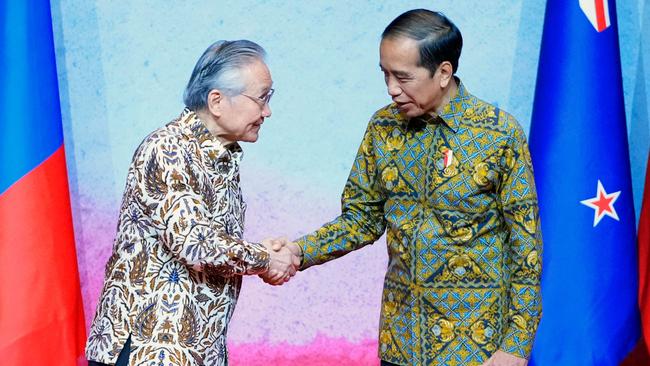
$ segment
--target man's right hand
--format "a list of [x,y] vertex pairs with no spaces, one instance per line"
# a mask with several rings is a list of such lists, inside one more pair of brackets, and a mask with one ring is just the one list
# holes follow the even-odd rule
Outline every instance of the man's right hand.
[[289,281],[295,274],[300,265],[301,249],[297,244],[290,242],[285,238],[267,239],[261,242],[268,250],[270,257],[270,262],[268,270],[259,276],[267,283],[273,285],[281,285]]
[[289,249],[299,262],[296,263],[296,267],[299,267],[302,256],[303,255],[301,247],[297,244],[283,237],[281,238],[271,240],[272,244],[272,248],[276,251],[280,250],[284,247]]

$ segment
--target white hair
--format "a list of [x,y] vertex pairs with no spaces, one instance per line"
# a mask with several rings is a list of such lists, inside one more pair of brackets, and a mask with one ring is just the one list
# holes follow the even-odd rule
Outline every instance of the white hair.
[[207,108],[207,97],[211,90],[217,89],[228,95],[235,95],[243,92],[245,88],[240,73],[242,67],[256,60],[263,61],[266,54],[263,48],[254,42],[246,40],[227,41],[221,40],[210,45],[198,60],[183,95],[184,102],[187,107],[195,111]]

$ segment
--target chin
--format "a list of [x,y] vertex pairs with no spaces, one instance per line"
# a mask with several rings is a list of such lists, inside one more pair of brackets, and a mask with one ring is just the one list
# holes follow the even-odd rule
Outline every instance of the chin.
[[253,143],[257,141],[259,136],[260,135],[256,134],[254,135],[246,136],[246,137],[240,140],[240,141],[244,142]]
[[425,113],[424,112],[420,110],[408,109],[410,110],[407,110],[401,111],[401,114],[406,117],[409,118],[413,118],[421,116]]
[[420,116],[424,114],[424,113],[425,112],[418,108],[414,108],[413,104],[409,104],[406,109],[399,109],[400,114],[405,117],[408,118],[414,118]]

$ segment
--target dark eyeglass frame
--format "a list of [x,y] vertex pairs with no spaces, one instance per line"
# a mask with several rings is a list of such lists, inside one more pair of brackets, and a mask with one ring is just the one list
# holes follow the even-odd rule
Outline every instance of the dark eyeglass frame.
[[265,95],[261,97],[257,97],[243,93],[239,93],[242,95],[249,98],[257,103],[262,107],[268,105],[275,91],[272,87]]

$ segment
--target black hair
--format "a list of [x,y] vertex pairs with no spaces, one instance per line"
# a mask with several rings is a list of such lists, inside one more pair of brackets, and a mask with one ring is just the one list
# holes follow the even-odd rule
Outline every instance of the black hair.
[[393,37],[406,37],[414,40],[418,42],[420,58],[419,66],[424,67],[429,70],[432,76],[442,62],[447,61],[451,63],[454,75],[458,68],[458,63],[462,48],[462,36],[458,28],[446,16],[441,13],[423,9],[416,9],[405,12],[396,18],[387,26],[382,34],[382,39]]

